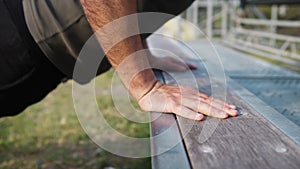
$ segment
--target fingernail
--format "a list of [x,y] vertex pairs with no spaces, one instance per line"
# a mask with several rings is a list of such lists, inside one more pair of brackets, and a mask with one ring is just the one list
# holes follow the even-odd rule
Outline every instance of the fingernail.
[[238,111],[234,109],[231,109],[230,111],[232,116],[233,114],[234,116],[238,115]]
[[225,112],[219,112],[220,115],[222,115],[222,118],[227,118],[229,115]]
[[235,109],[237,107],[234,105],[230,105],[230,108]]
[[198,113],[196,116],[195,120],[201,120],[203,117],[203,115]]
[[235,113],[238,111],[234,109],[230,109],[230,112]]

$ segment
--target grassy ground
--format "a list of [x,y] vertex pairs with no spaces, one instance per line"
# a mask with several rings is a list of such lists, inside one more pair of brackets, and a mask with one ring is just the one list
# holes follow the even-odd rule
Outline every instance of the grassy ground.
[[[0,119],[0,169],[10,169],[19,168],[26,169],[43,168],[47,169],[66,168],[79,169],[83,168],[96,169],[101,169],[106,167],[123,168],[121,169],[141,168],[146,169],[151,167],[151,163],[150,158],[140,159],[132,159],[119,157],[103,150],[91,141],[84,132],[79,123],[73,108],[72,95],[72,83],[69,82],[59,86],[55,91],[50,94],[41,102],[32,106],[16,117],[6,118]],[[149,137],[149,128],[148,124],[137,124],[121,118],[113,107],[111,98],[109,94],[112,71],[111,71],[97,78],[96,83],[96,89],[102,89],[97,95],[97,100],[100,105],[104,107],[104,111],[105,117],[112,119],[112,123],[118,124],[119,129],[125,134],[135,137]]]

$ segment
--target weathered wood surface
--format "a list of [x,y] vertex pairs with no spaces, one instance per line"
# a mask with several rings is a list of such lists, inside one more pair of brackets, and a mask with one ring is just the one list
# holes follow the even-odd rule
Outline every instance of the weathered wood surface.
[[[300,99],[300,74],[288,70],[277,66],[252,57],[238,51],[229,48],[219,43],[215,43],[214,46],[220,57],[221,64],[224,68],[225,75],[230,77],[227,82],[236,82],[244,88],[248,89],[251,92],[241,89],[236,93],[241,96],[243,100],[254,107],[259,113],[282,131],[300,145]],[[196,41],[187,43],[189,47],[193,49],[198,55],[198,57],[203,58],[203,62],[204,66],[207,62],[217,67],[221,65],[216,63],[216,57],[205,57],[210,56],[213,51],[209,50],[211,45],[202,40],[203,41]],[[263,111],[267,106],[257,106],[262,104],[259,98],[269,106],[276,110],[276,111],[268,109],[268,111]],[[237,91],[236,83],[230,84],[228,83],[227,86],[232,88]],[[249,95],[253,95],[253,98],[258,97],[259,99],[252,99]]]
[[[151,115],[151,122],[150,126],[151,130],[151,144],[152,164],[152,168],[161,169],[173,169],[178,168],[185,169],[189,169],[190,167],[188,156],[186,153],[185,149],[177,122],[175,118],[175,115],[162,113],[152,112]],[[158,80],[164,83],[163,77],[160,71],[154,71]]]
[[[232,91],[227,92],[227,101],[231,102],[239,107],[242,114],[238,117],[221,120],[212,135],[207,135],[201,136],[201,132],[205,132],[207,131],[202,131],[205,124],[213,123],[217,120],[213,118],[207,118],[205,121],[196,123],[192,121],[179,117],[177,117],[181,131],[185,136],[184,138],[187,149],[187,153],[191,161],[192,168],[207,169],[224,169],[239,168],[248,169],[252,168],[277,169],[299,169],[300,163],[300,148],[292,141],[266,120],[257,112]],[[197,79],[200,90],[209,93],[209,85],[207,85],[208,79],[202,78],[201,79]],[[171,78],[165,75],[167,80],[167,84],[174,84]],[[183,80],[188,83],[189,79],[184,79],[184,73],[182,76]],[[203,144],[202,141],[205,136],[208,138]],[[207,84],[203,86],[200,84]]]
[[[222,56],[224,64],[229,65],[224,68],[227,69],[227,75],[240,84],[249,90],[257,96],[293,122],[300,126],[300,75],[298,74],[273,65],[263,62],[253,58],[245,57],[244,55],[240,55],[240,52],[235,51],[222,46],[218,45],[216,50],[222,51]],[[230,63],[230,60],[234,60],[234,62]]]
[[152,149],[151,149],[153,157],[152,158],[152,168],[161,169],[173,169],[177,168],[184,169],[190,169],[190,164],[182,140],[176,119],[175,119],[174,115],[170,114],[155,113],[151,113],[151,145]]
[[[254,96],[244,91],[244,98],[239,95],[240,90],[246,90],[239,88],[231,88],[227,93],[226,99],[240,108],[241,116],[219,121],[213,118],[207,118],[204,122],[196,122],[179,117],[177,118],[181,132],[184,137],[184,141],[192,168],[207,169],[229,169],[238,168],[249,169],[253,168],[266,169],[300,169],[300,148],[294,141],[297,140],[297,131],[300,132],[299,127],[288,120],[283,116],[273,114],[279,113]],[[210,94],[211,88],[210,80],[204,70],[203,66],[203,62],[211,62],[204,59],[205,60],[193,62],[199,64],[200,68],[193,73],[199,87],[200,91]],[[169,75],[165,73],[164,76],[167,84],[171,84],[176,85],[176,81],[171,76],[176,76],[176,80],[180,79],[181,83],[192,84],[194,79],[190,79],[188,75],[184,73],[174,74]],[[287,127],[282,123],[276,127],[269,120],[263,117],[272,117],[277,118],[282,117],[282,121],[287,123]],[[293,141],[288,137],[279,130],[282,126],[286,130],[292,130],[296,139]],[[232,74],[241,75],[246,72],[238,72],[242,69],[238,69],[233,73],[235,67],[226,63],[227,71]],[[208,130],[209,124],[216,124],[216,121],[218,125],[211,125],[211,132],[202,129]],[[299,78],[292,73],[286,73],[291,77]],[[262,70],[250,64],[254,70]],[[228,78],[231,84],[236,83]],[[252,104],[247,103],[246,97]],[[260,74],[251,72],[255,75]],[[271,72],[264,69],[263,71]],[[241,62],[239,66],[243,66]],[[294,126],[293,130],[290,126]],[[277,119],[279,122],[281,119]]]

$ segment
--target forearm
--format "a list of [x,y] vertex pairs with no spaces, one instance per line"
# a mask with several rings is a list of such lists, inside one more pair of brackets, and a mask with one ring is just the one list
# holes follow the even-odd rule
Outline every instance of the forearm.
[[[137,12],[136,0],[109,0],[111,1],[103,0],[81,0],[86,16],[92,28],[96,33],[98,39],[103,49],[106,53],[106,55],[122,81],[129,90],[132,95],[137,99],[141,98],[145,94],[154,86],[157,80],[154,75],[154,74],[150,68],[146,55],[148,54],[140,51],[138,55],[132,56],[135,59],[127,58],[136,52],[144,49],[139,35],[129,36],[131,32],[139,32],[138,21],[137,16],[131,16],[129,22],[130,23],[122,21],[115,24],[114,23],[113,21],[127,15],[134,14]],[[110,27],[106,24],[112,23]],[[142,68],[148,68],[142,71],[141,70]],[[121,37],[130,37],[125,39]],[[122,64],[125,60],[127,63]]]

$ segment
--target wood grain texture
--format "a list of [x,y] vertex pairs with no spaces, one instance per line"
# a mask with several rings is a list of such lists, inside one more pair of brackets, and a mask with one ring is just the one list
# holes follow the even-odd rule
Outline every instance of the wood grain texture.
[[[222,120],[218,120],[214,118],[208,118],[204,121],[195,123],[194,121],[189,120],[179,117],[177,117],[182,135],[183,135],[189,157],[193,168],[206,169],[236,169],[234,168],[248,169],[300,169],[300,148],[292,141],[258,113],[254,108],[250,106],[235,93],[239,91],[229,91],[228,90],[226,97],[227,101],[236,105],[240,108],[241,115],[239,117]],[[200,91],[211,94],[211,85],[210,80],[207,76],[207,73],[198,70],[198,71],[193,72]],[[176,80],[181,79],[182,83],[191,84],[194,79],[189,79],[185,73],[176,74]],[[215,131],[212,126],[212,130],[214,130],[210,136],[210,131],[202,131],[205,125],[216,124],[214,123],[218,122]],[[176,85],[174,78],[165,73],[166,84]],[[208,138],[205,142],[201,142],[206,139],[202,137]],[[213,85],[217,85],[217,83],[213,81]],[[208,133],[203,135],[201,132]]]
[[159,169],[169,169],[180,168],[189,169],[190,165],[188,157],[185,150],[177,123],[174,115],[170,114],[154,113],[154,111],[151,115],[151,141],[152,163],[152,168]]
[[[168,169],[181,168],[187,169],[191,168],[189,160],[183,143],[178,124],[175,118],[175,115],[162,113],[152,112],[151,115],[151,121],[150,125],[151,131],[151,136],[150,141],[151,139],[152,169]],[[164,79],[160,71],[156,70],[154,72],[159,81],[164,83]]]

